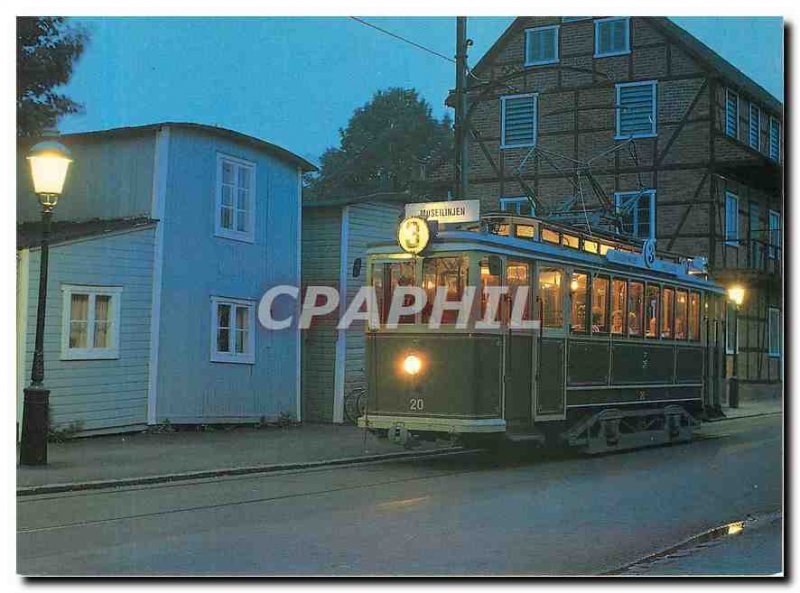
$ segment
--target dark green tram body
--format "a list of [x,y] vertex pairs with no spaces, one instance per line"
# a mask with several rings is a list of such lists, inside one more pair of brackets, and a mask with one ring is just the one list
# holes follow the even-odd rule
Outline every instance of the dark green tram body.
[[[527,266],[531,319],[542,319],[542,275],[556,269],[565,285],[570,274],[583,273],[625,286],[624,315],[630,316],[628,294],[632,283],[669,290],[685,299],[696,299],[694,336],[684,327],[685,336],[675,340],[675,313],[669,321],[671,336],[630,335],[626,320],[622,336],[612,333],[610,320],[607,333],[598,333],[588,320],[584,333],[575,333],[570,325],[573,295],[563,287],[560,327],[544,326],[539,329],[477,329],[473,323],[460,330],[448,324],[431,330],[418,313],[415,320],[388,330],[384,325],[367,330],[367,411],[358,423],[369,428],[424,435],[557,434],[572,444],[583,444],[592,451],[591,439],[611,422],[618,434],[632,431],[631,426],[652,428],[683,441],[697,418],[719,405],[723,369],[720,339],[725,334],[720,317],[725,290],[700,275],[684,273],[688,268],[684,262],[656,260],[651,266],[639,264],[634,250],[618,242],[621,254],[601,254],[583,251],[583,237],[577,249],[534,239],[541,237],[543,222],[521,221],[537,225],[534,237],[516,238],[512,219],[510,236],[462,230],[441,231],[421,257],[405,254],[395,245],[373,246],[369,256],[369,282],[397,262],[407,262],[418,285],[422,285],[425,260],[461,256],[468,260],[470,284],[481,275],[481,261],[493,256],[503,262],[503,281],[511,263]],[[419,374],[405,373],[403,360],[412,355],[423,361]],[[655,443],[651,434],[645,443],[633,438],[633,446]],[[608,296],[605,315],[612,310]],[[659,325],[663,311],[655,313]]]

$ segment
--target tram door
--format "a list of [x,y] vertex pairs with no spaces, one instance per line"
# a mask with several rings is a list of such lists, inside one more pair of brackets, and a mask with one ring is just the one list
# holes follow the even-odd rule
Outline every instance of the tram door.
[[[533,262],[509,259],[506,263],[505,274],[508,296],[505,300],[502,313],[505,331],[505,393],[504,406],[505,418],[511,430],[516,426],[521,427],[529,424],[531,419],[531,404],[533,373],[532,361],[535,338],[535,332],[511,323],[512,319],[523,321],[529,321],[535,318],[534,314],[533,299],[530,288],[533,274]],[[527,298],[523,299],[525,292],[518,292],[523,286],[527,291]]]
[[535,335],[533,363],[534,373],[532,400],[532,416],[534,420],[557,420],[566,418],[565,384],[566,378],[566,341],[565,316],[567,293],[566,274],[563,268],[538,262],[536,285],[535,318],[540,320],[541,326]]

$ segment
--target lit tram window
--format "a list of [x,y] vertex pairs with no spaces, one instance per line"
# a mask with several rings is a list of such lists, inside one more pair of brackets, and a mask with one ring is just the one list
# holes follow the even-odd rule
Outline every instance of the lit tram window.
[[646,290],[646,296],[645,303],[646,307],[645,324],[645,333],[646,337],[658,338],[658,317],[660,294],[660,287],[657,285],[652,285],[648,284]]
[[555,268],[542,268],[539,272],[539,294],[542,304],[542,326],[546,328],[563,328],[563,313],[562,280],[563,273],[561,269]]
[[558,244],[560,242],[559,233],[550,229],[542,228],[541,235],[542,240],[544,241]]
[[576,236],[566,234],[562,234],[562,245],[568,247],[578,249],[579,247],[579,238]]
[[692,292],[689,298],[689,315],[688,319],[689,329],[689,339],[693,341],[698,341],[700,338],[700,296],[698,293]]
[[602,277],[593,277],[592,282],[591,324],[592,326],[592,333],[608,333],[608,292],[609,282],[608,278]]
[[531,239],[535,238],[535,227],[530,225],[519,225],[519,223],[516,227],[516,236],[522,238],[526,238]]
[[[423,285],[427,298],[426,304],[422,311],[422,322],[427,323],[430,319],[435,298],[436,289],[442,287],[446,288],[446,301],[458,301],[462,299],[464,288],[467,284],[468,258],[460,256],[454,257],[441,257],[425,258],[423,265]],[[441,323],[445,325],[456,323],[458,316],[458,310],[448,309],[443,311]]]
[[607,252],[611,249],[613,249],[613,246],[604,243],[600,243],[600,255],[606,255]]
[[572,333],[587,333],[587,319],[588,287],[589,285],[587,273],[574,272],[572,276],[570,284],[571,302],[571,308],[570,327]]
[[625,319],[627,288],[627,281],[619,279],[614,279],[612,283],[611,308],[611,333],[617,335],[624,335],[625,331]]
[[664,288],[662,294],[662,309],[661,338],[672,338],[672,330],[674,310],[674,290],[671,288]]
[[518,292],[520,287],[528,287],[530,283],[530,264],[521,262],[508,262],[507,266],[506,277],[512,304],[512,312],[514,307],[518,306],[523,307],[521,320],[526,321],[531,320],[531,308],[532,300],[530,296],[530,292],[524,295],[526,300],[522,305],[517,305],[517,299],[522,297],[522,293]]
[[641,337],[643,332],[642,321],[644,317],[644,284],[641,282],[630,281],[630,287],[628,312],[628,327],[629,335]]
[[500,224],[497,229],[496,234],[502,236],[509,236],[510,234],[510,225],[508,224]]
[[592,253],[598,253],[599,249],[598,243],[596,241],[584,240],[583,247],[584,251]]
[[688,300],[686,291],[678,290],[676,292],[675,313],[674,334],[676,340],[685,340],[687,336],[687,318]]

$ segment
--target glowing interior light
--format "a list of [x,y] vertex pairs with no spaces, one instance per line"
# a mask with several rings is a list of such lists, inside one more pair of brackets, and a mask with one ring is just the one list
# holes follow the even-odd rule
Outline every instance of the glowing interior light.
[[573,279],[571,282],[570,287],[573,292],[578,290],[579,286],[578,280],[577,279]]
[[419,357],[412,355],[408,355],[403,362],[403,368],[406,373],[410,375],[415,375],[419,373],[421,369],[422,363]]

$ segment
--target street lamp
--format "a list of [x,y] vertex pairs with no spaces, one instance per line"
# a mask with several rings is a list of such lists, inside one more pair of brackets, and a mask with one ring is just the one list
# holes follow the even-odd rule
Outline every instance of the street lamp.
[[733,336],[733,375],[731,378],[729,394],[729,406],[732,408],[739,408],[738,373],[738,353],[739,349],[738,336],[738,332],[739,310],[745,298],[745,289],[739,285],[734,285],[728,288],[728,298],[730,302],[734,304],[735,308]]
[[41,465],[47,463],[47,440],[49,425],[49,391],[43,387],[44,371],[43,347],[49,250],[49,237],[51,226],[52,212],[62,192],[64,183],[69,166],[72,161],[69,149],[51,138],[33,146],[27,158],[31,167],[34,189],[41,206],[42,235],[41,240],[39,281],[35,342],[30,385],[24,389],[23,419],[20,449],[20,463],[24,465]]

